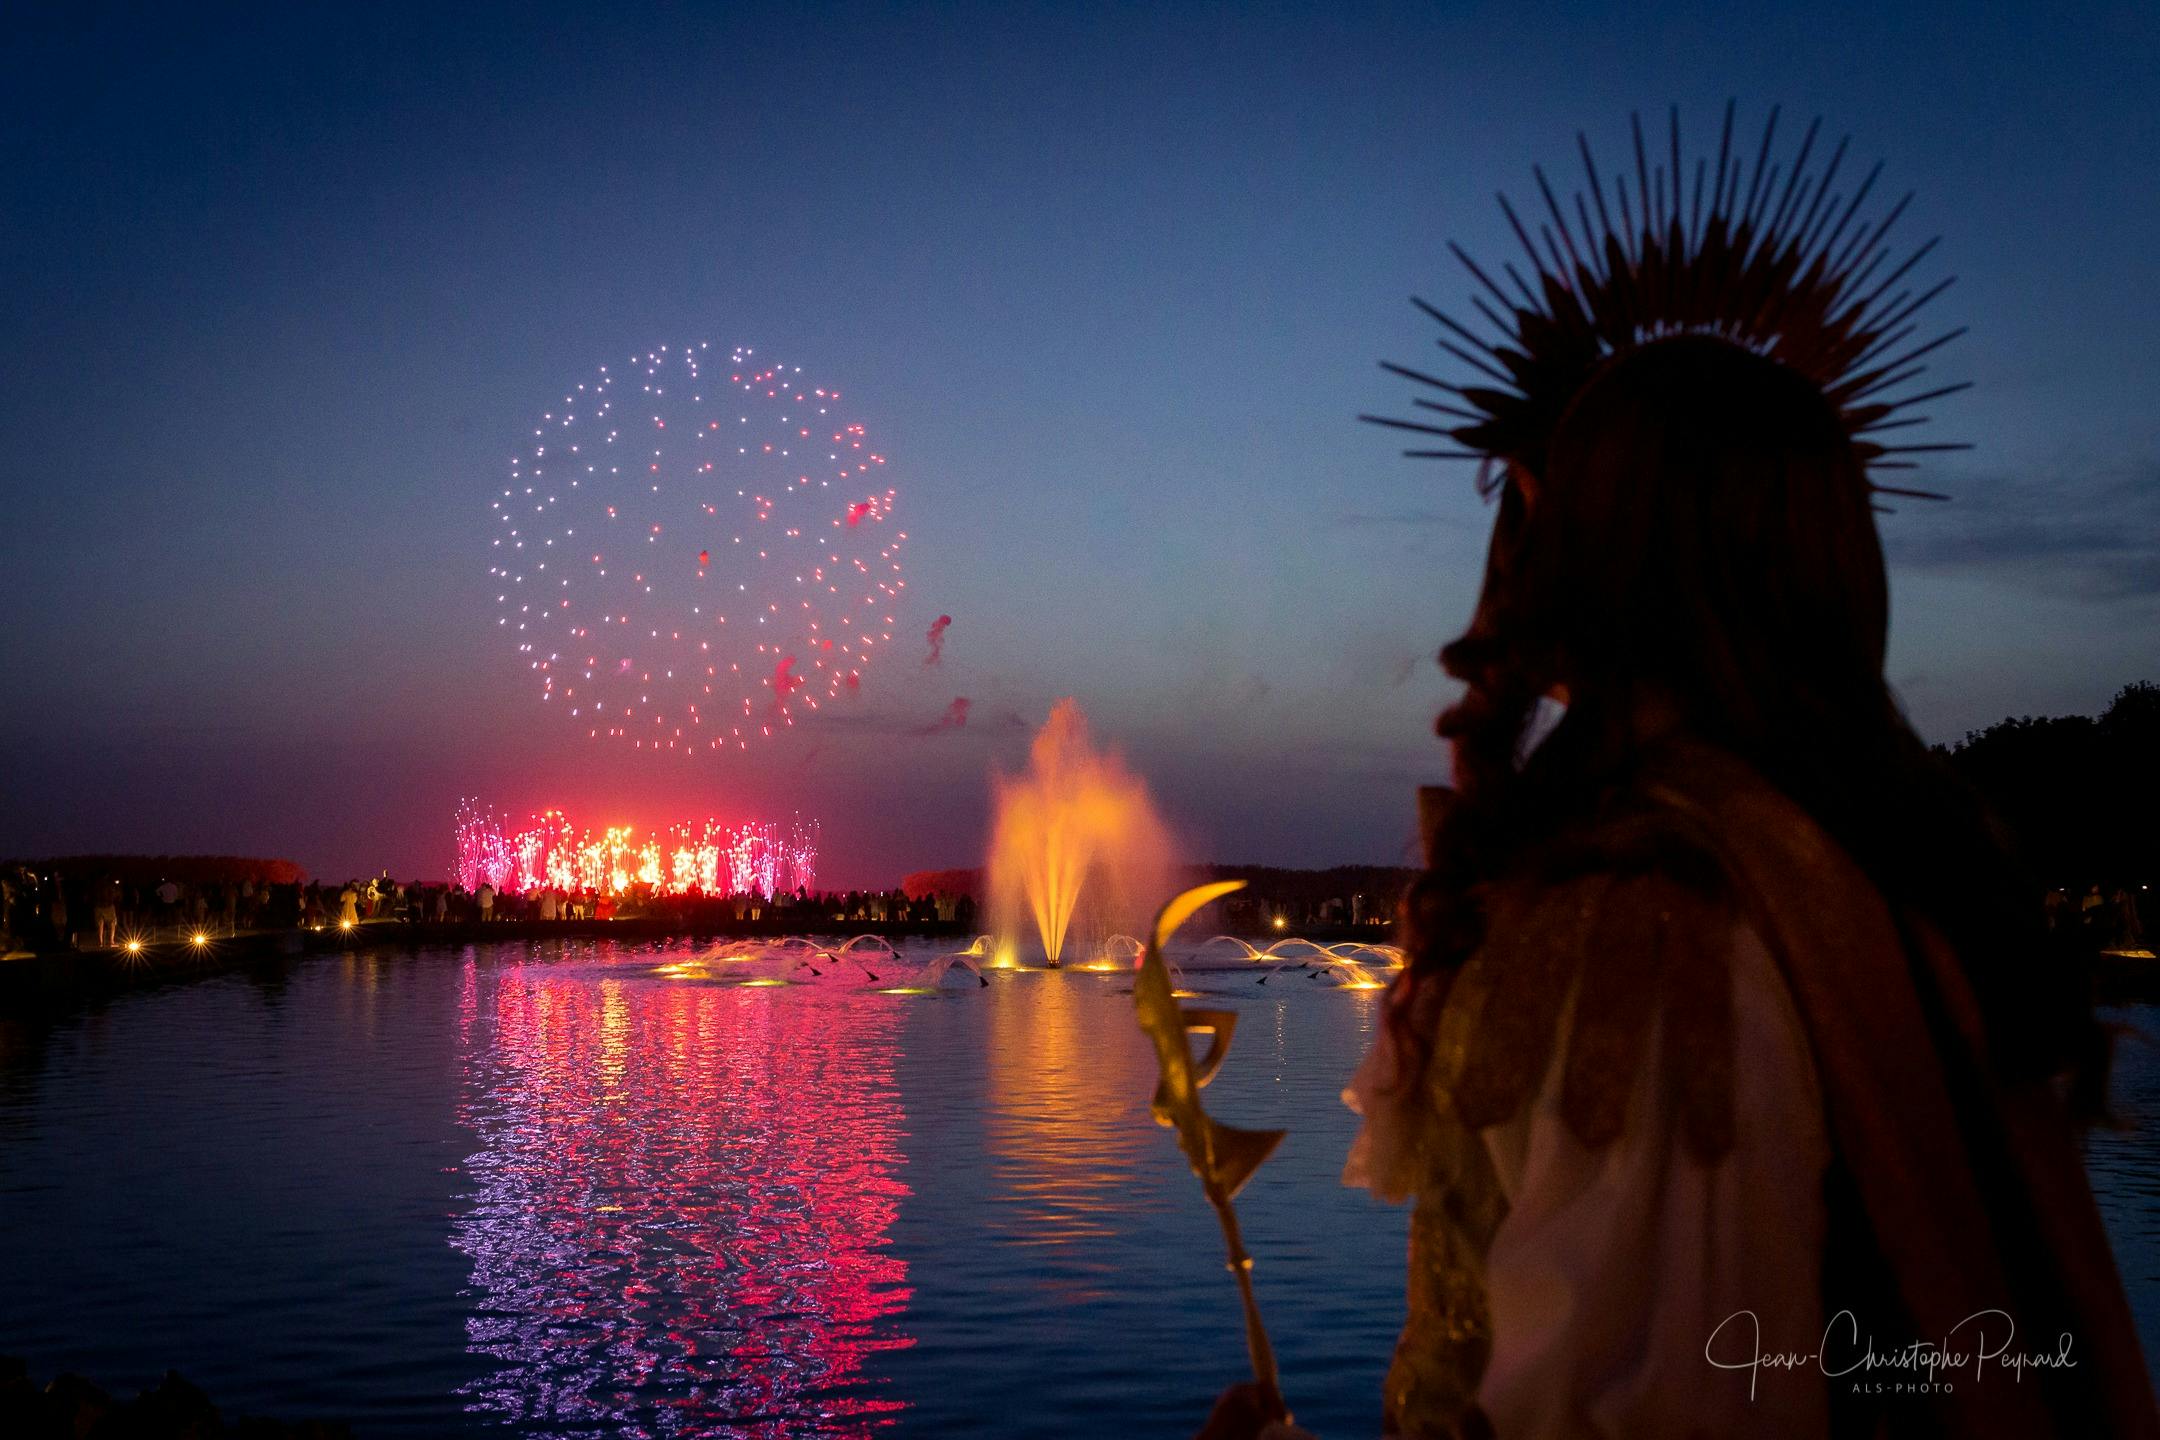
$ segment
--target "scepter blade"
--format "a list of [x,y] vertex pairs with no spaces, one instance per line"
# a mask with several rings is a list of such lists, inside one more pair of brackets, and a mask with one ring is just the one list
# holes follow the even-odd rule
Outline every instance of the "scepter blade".
[[[1246,1130],[1220,1124],[1206,1114],[1198,1090],[1213,1077],[1227,1053],[1236,1018],[1234,1011],[1182,1009],[1176,1002],[1163,947],[1181,923],[1204,904],[1245,885],[1241,879],[1192,888],[1171,899],[1159,912],[1135,980],[1134,993],[1139,1022],[1156,1046],[1161,1078],[1151,1107],[1157,1122],[1173,1128],[1224,1234],[1228,1265],[1238,1283],[1253,1374],[1272,1409],[1289,1418],[1280,1396],[1274,1355],[1260,1317],[1251,1279],[1252,1261],[1244,1246],[1231,1199],[1282,1139],[1285,1132]],[[1188,1036],[1194,1029],[1211,1034],[1207,1055],[1196,1065]]]
[[1222,1124],[1210,1117],[1207,1121],[1212,1161],[1216,1176],[1227,1197],[1234,1197],[1250,1177],[1271,1154],[1288,1132],[1281,1130],[1248,1130]]

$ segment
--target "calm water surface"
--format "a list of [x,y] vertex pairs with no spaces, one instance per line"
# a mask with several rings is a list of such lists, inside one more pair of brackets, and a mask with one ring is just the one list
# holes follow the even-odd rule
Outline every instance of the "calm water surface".
[[[363,1435],[737,1436],[1184,1433],[1244,1364],[1235,1300],[1213,1224],[1168,1135],[1146,1118],[1154,1067],[1121,976],[1004,973],[927,994],[888,994],[930,951],[869,980],[845,966],[791,986],[743,985],[744,968],[684,966],[694,948],[548,943],[315,959],[268,979],[229,977],[133,996],[46,1028],[8,1030],[0,1079],[0,1218],[12,1257],[0,1285],[0,1350],[127,1388],[177,1366],[232,1411],[347,1417]],[[1336,1183],[1354,1123],[1336,1096],[1376,1022],[1376,993],[1196,971],[1189,980],[1242,1012],[1236,1046],[1209,1098],[1224,1118],[1292,1132],[1239,1202],[1293,1406],[1325,1435],[1375,1434],[1380,1379],[1401,1313],[1404,1216]],[[2120,1096],[2132,1128],[2093,1140],[2090,1161],[2148,1340],[2160,1332],[2160,1064],[2135,1044],[2122,1054]]]

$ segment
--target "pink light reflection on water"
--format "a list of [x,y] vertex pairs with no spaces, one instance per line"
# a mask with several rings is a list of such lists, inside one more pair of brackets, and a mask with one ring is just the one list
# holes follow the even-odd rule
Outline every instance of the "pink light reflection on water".
[[899,1176],[903,1114],[895,1078],[898,1008],[811,987],[735,988],[657,978],[647,955],[596,962],[465,968],[461,1034],[464,1087],[459,1114],[481,1147],[468,1161],[470,1210],[455,1219],[452,1242],[472,1260],[468,1347],[497,1368],[465,1391],[468,1408],[531,1428],[644,1435],[862,1435],[891,1422],[901,1407],[866,1366],[874,1354],[914,1343],[898,1323],[911,1297],[905,1261],[889,1249],[889,1230],[907,1188]]

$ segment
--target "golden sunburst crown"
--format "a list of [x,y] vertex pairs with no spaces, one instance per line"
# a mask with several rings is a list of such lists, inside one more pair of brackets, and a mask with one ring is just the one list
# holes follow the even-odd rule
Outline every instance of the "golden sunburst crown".
[[1838,410],[1876,494],[1943,500],[1940,493],[1887,483],[1884,476],[1916,468],[1916,455],[1972,448],[1960,442],[1899,442],[1897,432],[1927,423],[1912,407],[1969,388],[1970,381],[1920,389],[1929,355],[1966,332],[1962,326],[1917,342],[1919,312],[1953,283],[1954,275],[1923,287],[1911,277],[1941,238],[1929,239],[1891,265],[1889,235],[1914,196],[1909,192],[1877,218],[1863,213],[1884,166],[1878,161],[1848,194],[1835,188],[1851,139],[1841,140],[1819,170],[1809,168],[1823,121],[1815,118],[1788,164],[1775,153],[1779,109],[1772,107],[1751,164],[1733,146],[1734,105],[1727,103],[1714,165],[1704,153],[1685,169],[1677,105],[1671,109],[1666,154],[1652,161],[1639,115],[1632,117],[1634,189],[1621,170],[1607,186],[1584,136],[1577,137],[1585,184],[1572,195],[1572,219],[1541,167],[1531,169],[1545,211],[1526,222],[1503,192],[1498,201],[1528,260],[1527,275],[1510,260],[1498,265],[1508,288],[1453,241],[1448,247],[1476,283],[1469,301],[1486,334],[1419,298],[1412,303],[1444,328],[1438,347],[1475,373],[1458,382],[1386,361],[1383,368],[1441,394],[1412,400],[1431,420],[1364,415],[1362,420],[1455,442],[1404,451],[1408,457],[1480,461],[1480,488],[1488,493],[1504,482],[1510,464],[1540,474],[1550,437],[1568,405],[1612,355],[1679,333],[1716,335],[1780,362],[1813,381]]

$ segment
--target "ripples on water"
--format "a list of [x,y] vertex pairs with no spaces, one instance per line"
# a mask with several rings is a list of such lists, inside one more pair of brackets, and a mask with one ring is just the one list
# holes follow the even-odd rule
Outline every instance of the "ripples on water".
[[[126,997],[50,1027],[0,1029],[0,1211],[13,1254],[0,1297],[0,1350],[126,1388],[176,1365],[233,1411],[348,1417],[364,1435],[756,1436],[1180,1434],[1245,1364],[1238,1315],[1217,1232],[1169,1137],[1147,1119],[1154,1065],[1121,976],[997,973],[929,995],[890,994],[843,966],[806,985],[742,986],[754,965],[682,965],[690,949],[545,944],[415,953],[374,952]],[[1292,1404],[1325,1435],[1375,1433],[1380,1379],[1402,1310],[1403,1217],[1335,1181],[1353,1123],[1335,1096],[1376,1021],[1377,997],[1282,977],[1262,990],[1251,973],[1190,977],[1242,1009],[1236,1046],[1209,1100],[1229,1120],[1293,1132],[1239,1201]],[[2150,1049],[2125,1049],[2120,1090],[2132,1130],[2094,1137],[2090,1162],[2149,1336],[2160,1283],[2159,1163],[2150,1123],[2160,1080]]]
[[[575,1436],[1183,1433],[1245,1365],[1235,1299],[1210,1217],[1167,1134],[1146,1116],[1154,1065],[1121,975],[959,973],[936,995],[889,994],[848,966],[801,985],[742,985],[764,971],[671,948],[542,944],[412,954],[378,951],[130,996],[48,1028],[8,1030],[0,1073],[0,1218],[20,1252],[0,1309],[0,1350],[128,1387],[176,1365],[233,1411],[349,1417],[364,1436],[492,1432]],[[1240,1200],[1293,1399],[1305,1417],[1343,1435],[1375,1429],[1379,1379],[1401,1311],[1402,1217],[1334,1183],[1353,1122],[1334,1097],[1366,1041],[1374,997],[1248,973],[1210,979],[1246,1010],[1235,1053],[1210,1097],[1227,1117],[1292,1126],[1292,1139]]]
[[2087,1168],[2144,1344],[2149,1372],[2160,1377],[2160,1007],[2149,1004],[2107,1012],[2104,1017],[2118,1028],[2111,1096],[2117,1124],[2090,1132],[2084,1145]]
[[467,1162],[467,1206],[450,1227],[450,1242],[471,1258],[469,1348],[496,1366],[462,1391],[475,1407],[530,1428],[622,1433],[716,1433],[810,1414],[843,1428],[901,1405],[862,1385],[865,1360],[908,1341],[888,1320],[908,1305],[907,1266],[886,1239],[902,1196],[901,1109],[894,1071],[901,1007],[805,986],[795,993],[619,978],[608,965],[466,966],[458,999],[465,1084],[459,1115],[480,1146]]

